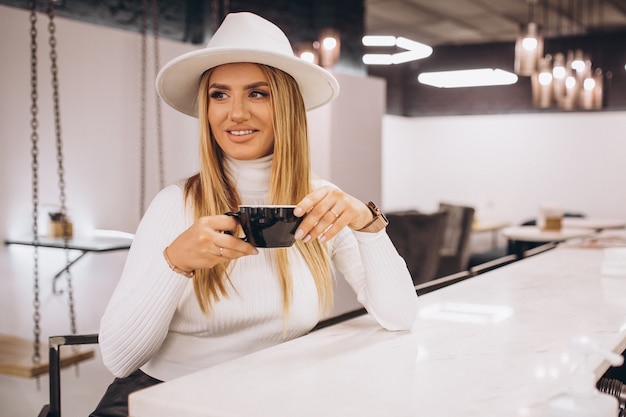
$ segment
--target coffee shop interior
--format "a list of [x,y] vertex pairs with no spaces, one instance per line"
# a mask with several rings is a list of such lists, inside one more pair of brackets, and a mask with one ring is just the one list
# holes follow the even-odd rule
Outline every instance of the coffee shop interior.
[[[5,243],[0,250],[0,416],[35,416],[50,400],[46,350],[50,335],[97,334],[100,319],[124,265],[128,248],[144,209],[161,188],[191,175],[197,170],[196,120],[161,105],[154,92],[154,77],[161,64],[204,45],[226,13],[247,10],[273,21],[286,32],[296,53],[330,70],[341,84],[341,95],[330,105],[308,113],[314,171],[364,201],[377,201],[390,220],[388,233],[405,260],[426,307],[430,296],[445,299],[446,290],[500,274],[523,266],[574,243],[626,247],[626,163],[626,2],[620,0],[380,0],[264,1],[236,0],[137,1],[56,0],[51,14],[47,1],[0,0],[0,91],[0,166],[3,173],[0,232]],[[63,415],[88,415],[112,379],[94,346],[82,347],[74,365],[61,370]],[[336,306],[326,323],[329,329],[364,314],[354,295],[340,277],[336,283]],[[603,345],[618,354],[626,349],[625,325],[603,329],[620,343]],[[615,320],[624,323],[626,299],[617,290],[605,304],[622,305]],[[33,366],[34,340],[39,340],[44,367]],[[606,362],[596,369],[596,380],[610,367]],[[487,404],[483,414],[459,410],[460,415],[490,415]],[[334,49],[326,48],[326,37],[334,38]],[[486,76],[469,86],[481,69]],[[71,240],[61,238],[71,228]]]

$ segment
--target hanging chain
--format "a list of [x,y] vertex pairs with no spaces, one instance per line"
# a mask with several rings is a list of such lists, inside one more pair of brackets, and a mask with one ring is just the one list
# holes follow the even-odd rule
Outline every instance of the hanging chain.
[[33,252],[33,304],[34,310],[33,319],[34,323],[33,334],[33,352],[32,359],[33,363],[39,363],[41,359],[40,352],[40,311],[39,288],[39,241],[38,228],[39,184],[38,172],[39,168],[38,161],[38,156],[39,152],[38,147],[39,138],[38,133],[38,108],[37,103],[38,99],[37,84],[37,30],[36,26],[37,20],[35,0],[29,0],[29,6],[31,11],[30,15],[31,57],[30,55],[31,73],[31,136],[32,178],[32,216]]
[[[140,219],[143,215],[145,210],[146,184],[146,133],[147,91],[146,87],[147,81],[147,39],[149,8],[148,0],[143,0],[142,5],[141,48],[141,83],[140,92],[141,96],[140,121],[140,192],[139,213]],[[161,102],[158,97],[155,102],[156,108],[156,125],[159,179],[159,185],[162,189],[165,183],[164,166],[163,138],[161,108]],[[153,41],[154,67],[155,74],[159,71],[160,64],[158,36],[159,30],[159,11],[157,0],[151,0]]]
[[140,111],[140,179],[139,212],[139,218],[143,217],[145,206],[146,180],[146,97],[147,45],[147,4],[148,0],[143,0],[142,4],[143,10],[142,16],[141,37],[141,64]]
[[48,0],[48,7],[49,25],[48,23],[50,53],[53,94],[54,116],[57,160],[57,168],[61,218],[62,222],[62,231],[64,243],[66,262],[65,272],[68,291],[68,304],[70,320],[70,327],[72,334],[77,334],[73,292],[72,277],[69,266],[71,265],[69,243],[69,218],[67,214],[65,174],[64,168],[63,145],[61,131],[60,102],[59,97],[59,88],[56,45],[56,27],[54,21],[55,12],[54,7],[54,0]]
[[[41,317],[40,313],[39,262],[39,227],[38,223],[39,209],[39,155],[38,114],[37,43],[37,23],[36,0],[29,0],[30,11],[31,59],[31,146],[32,168],[32,203],[33,207],[32,216],[33,252],[33,304],[34,310],[33,319],[34,323],[33,334],[33,350],[32,361],[39,364],[41,360],[40,349],[41,330],[40,325]],[[49,43],[51,48],[50,57],[52,62],[51,69],[52,77],[55,130],[62,219],[67,219],[66,201],[64,175],[61,134],[58,83],[58,70],[56,62],[56,45],[53,2],[49,0],[48,11],[50,21],[48,27],[50,36]],[[67,222],[63,221],[64,244],[66,252],[66,267],[71,327],[72,333],[76,334],[76,326],[72,283],[69,268],[70,263],[69,256]]]
[[[159,177],[159,183],[160,189],[164,188],[165,182],[164,163],[163,140],[161,106],[161,99],[157,96],[155,101],[156,109],[157,139],[158,155]],[[153,36],[154,74],[158,73],[160,66],[159,41],[159,8],[157,0],[152,0],[152,12]]]

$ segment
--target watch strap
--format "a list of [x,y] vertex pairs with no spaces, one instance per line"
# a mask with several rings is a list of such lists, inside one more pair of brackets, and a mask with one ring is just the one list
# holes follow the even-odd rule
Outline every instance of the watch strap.
[[377,232],[383,229],[388,225],[389,221],[379,208],[378,208],[374,202],[371,201],[366,204],[368,208],[372,213],[373,217],[372,220],[359,230],[357,231],[368,232]]

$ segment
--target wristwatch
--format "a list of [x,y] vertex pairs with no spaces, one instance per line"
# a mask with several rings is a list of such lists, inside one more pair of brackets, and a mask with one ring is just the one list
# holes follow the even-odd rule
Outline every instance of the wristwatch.
[[385,228],[389,223],[388,219],[376,205],[374,202],[370,201],[367,204],[368,209],[372,212],[373,218],[370,222],[357,231],[364,232],[368,232],[372,233],[377,232]]

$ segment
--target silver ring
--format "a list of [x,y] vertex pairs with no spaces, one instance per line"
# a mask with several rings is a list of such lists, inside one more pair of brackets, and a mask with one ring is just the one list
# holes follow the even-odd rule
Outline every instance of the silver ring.
[[223,248],[221,247],[219,247],[220,257],[223,257]]

